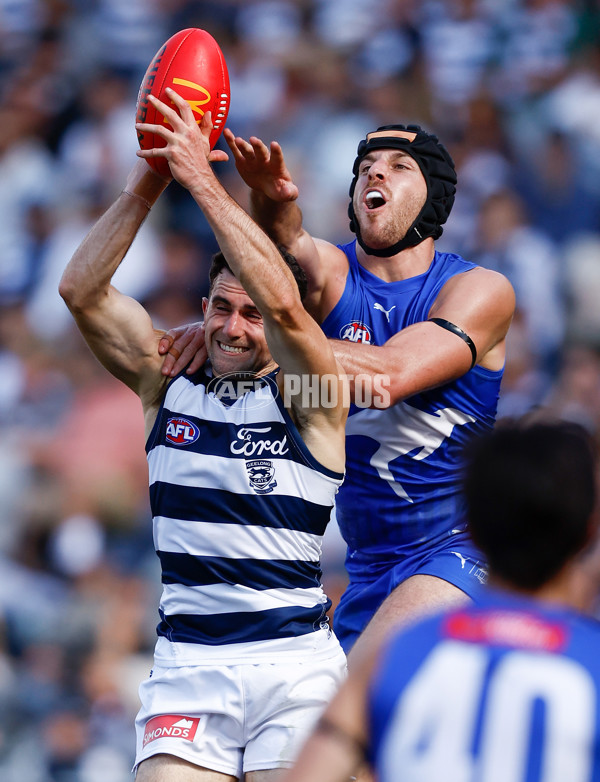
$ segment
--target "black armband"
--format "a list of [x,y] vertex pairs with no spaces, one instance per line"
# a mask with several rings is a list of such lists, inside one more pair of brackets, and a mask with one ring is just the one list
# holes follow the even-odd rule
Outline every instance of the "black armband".
[[429,321],[434,323],[456,335],[466,342],[466,343],[470,349],[472,356],[472,361],[470,369],[477,363],[477,353],[476,348],[472,340],[467,333],[449,321],[441,318],[430,318]]
[[337,725],[327,718],[323,716],[318,721],[316,725],[316,732],[330,736],[350,747],[360,756],[361,760],[367,759],[367,747],[361,740],[351,735],[344,729]]

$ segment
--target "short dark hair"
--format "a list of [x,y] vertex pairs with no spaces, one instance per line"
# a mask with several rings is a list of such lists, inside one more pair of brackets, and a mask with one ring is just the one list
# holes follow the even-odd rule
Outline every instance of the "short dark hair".
[[[297,284],[301,300],[304,301],[308,290],[308,283],[306,275],[304,271],[297,261],[294,255],[290,253],[281,245],[276,246],[286,264],[291,271]],[[220,251],[213,255],[209,272],[209,297],[211,292],[216,278],[223,270],[233,273],[223,253]]]
[[567,421],[540,421],[532,423],[516,420],[499,423],[494,431],[475,439],[467,450],[463,486],[466,500],[469,530],[474,542],[485,553],[492,573],[517,588],[535,590],[546,583],[561,570],[564,565],[586,546],[595,522],[596,491],[596,453],[591,437],[583,427]]

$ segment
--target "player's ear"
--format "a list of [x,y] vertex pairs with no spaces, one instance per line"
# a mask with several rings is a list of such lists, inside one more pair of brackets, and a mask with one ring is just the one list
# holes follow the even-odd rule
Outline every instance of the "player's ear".
[[210,300],[206,297],[202,297],[202,307],[203,315],[205,315],[208,307],[209,301]]

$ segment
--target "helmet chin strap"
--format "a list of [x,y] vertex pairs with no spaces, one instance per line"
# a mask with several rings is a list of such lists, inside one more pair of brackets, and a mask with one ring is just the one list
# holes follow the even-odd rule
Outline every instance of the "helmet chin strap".
[[421,236],[416,225],[420,221],[421,213],[419,215],[405,234],[405,236],[391,246],[384,248],[373,248],[368,246],[363,239],[361,235],[357,220],[353,218],[354,231],[358,243],[367,254],[377,257],[392,257],[406,248],[415,246],[421,242],[426,238]]

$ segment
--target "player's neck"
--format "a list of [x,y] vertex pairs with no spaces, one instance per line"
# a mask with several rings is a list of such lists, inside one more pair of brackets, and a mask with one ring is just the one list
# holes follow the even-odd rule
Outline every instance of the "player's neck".
[[430,267],[434,254],[434,242],[432,238],[428,238],[416,246],[407,248],[399,253],[389,257],[379,257],[367,254],[357,243],[356,249],[358,262],[366,269],[386,282],[393,282],[411,278],[425,273]]

